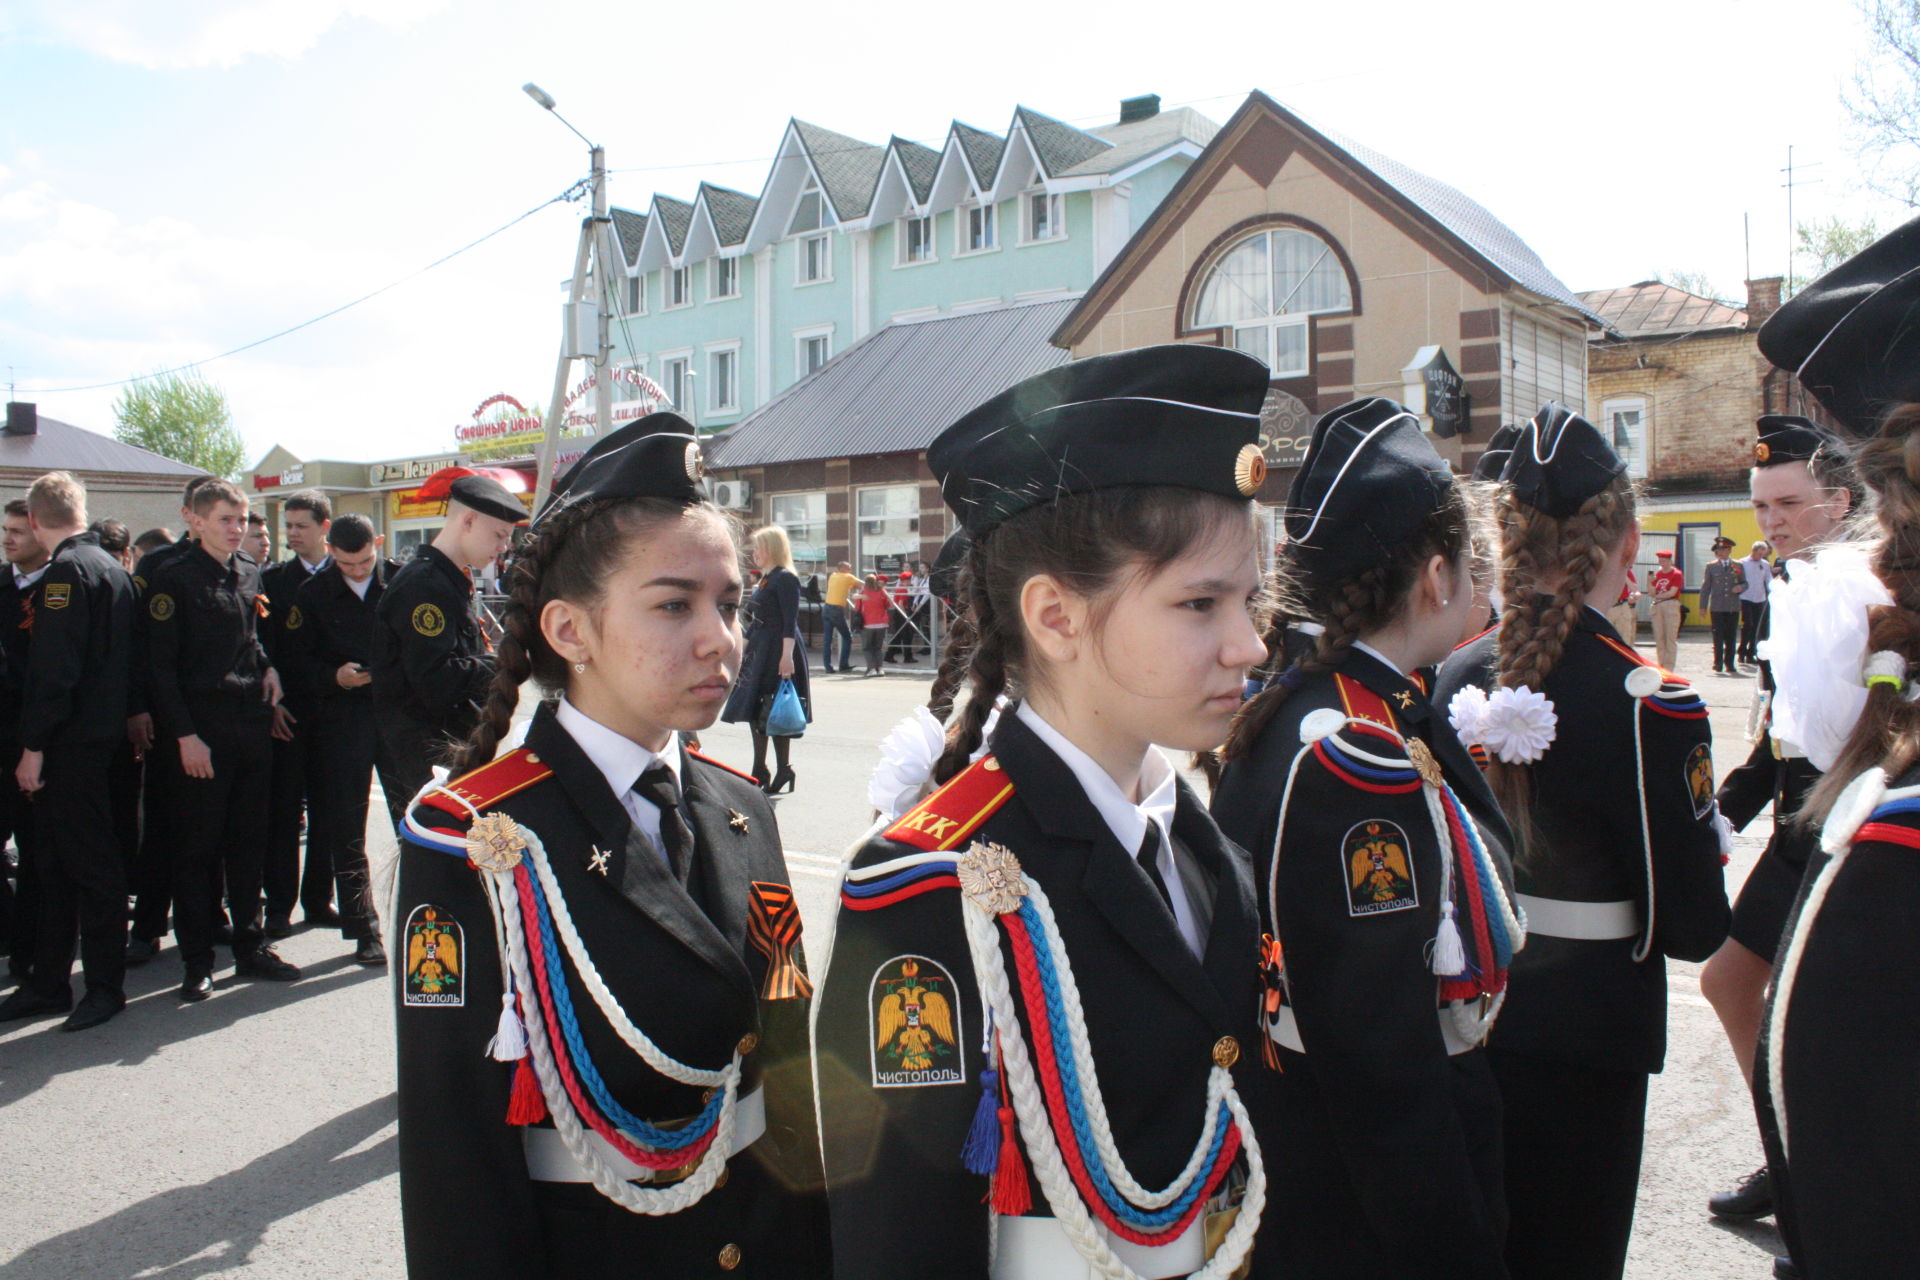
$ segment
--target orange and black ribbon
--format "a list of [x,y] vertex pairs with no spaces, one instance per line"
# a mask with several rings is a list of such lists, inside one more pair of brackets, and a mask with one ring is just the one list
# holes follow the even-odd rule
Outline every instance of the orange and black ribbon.
[[753,881],[751,888],[748,930],[750,940],[767,957],[769,964],[760,994],[762,999],[772,1000],[809,998],[814,986],[795,958],[802,931],[801,919],[790,885]]
[[1284,1070],[1270,1032],[1283,1001],[1284,981],[1284,958],[1281,943],[1270,933],[1263,933],[1259,945],[1259,966],[1263,989],[1260,1024],[1262,1032],[1263,1063],[1276,1072]]

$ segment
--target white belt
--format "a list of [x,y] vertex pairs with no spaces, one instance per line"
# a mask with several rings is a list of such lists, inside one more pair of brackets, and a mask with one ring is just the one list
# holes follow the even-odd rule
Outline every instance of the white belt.
[[[997,1242],[990,1280],[1097,1280],[1097,1273],[1078,1251],[1064,1228],[1055,1217],[997,1217]],[[1162,1246],[1145,1246],[1126,1241],[1096,1223],[1094,1227],[1122,1262],[1141,1277],[1184,1277],[1206,1265],[1205,1224],[1207,1214],[1203,1210],[1180,1236]]]
[[[529,1175],[533,1181],[586,1183],[593,1180],[567,1148],[557,1129],[530,1126],[523,1129],[523,1144]],[[731,1156],[745,1149],[764,1134],[766,1123],[764,1095],[759,1087],[737,1099]],[[583,1136],[598,1147],[598,1153],[623,1180],[641,1183],[653,1182],[656,1171],[633,1163],[597,1133],[588,1130]]]
[[[1269,1027],[1270,1038],[1279,1045],[1297,1053],[1305,1053],[1294,1010],[1290,1005],[1282,1005],[1278,1011],[1277,1021]],[[1457,1029],[1450,1007],[1436,1007],[1437,1023],[1449,1056],[1471,1051],[1480,1046],[1466,1040]]]
[[1542,898],[1516,893],[1516,902],[1525,911],[1528,934],[1578,940],[1614,940],[1636,938],[1641,931],[1638,907],[1634,901],[1586,902]]

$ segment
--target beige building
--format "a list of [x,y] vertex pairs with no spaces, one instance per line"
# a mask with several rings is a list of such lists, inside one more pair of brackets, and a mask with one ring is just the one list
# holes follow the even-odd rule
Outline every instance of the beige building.
[[185,482],[200,472],[196,468],[90,430],[40,415],[32,403],[9,403],[4,432],[0,432],[0,502],[24,497],[33,480],[52,470],[70,471],[87,487],[89,514],[94,519],[118,519],[127,525],[133,537],[150,528],[163,527],[182,533],[179,512]]

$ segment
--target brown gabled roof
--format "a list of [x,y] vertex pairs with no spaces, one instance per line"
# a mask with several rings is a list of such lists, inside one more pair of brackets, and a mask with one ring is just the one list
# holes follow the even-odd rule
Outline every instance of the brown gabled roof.
[[1613,330],[1628,339],[1747,329],[1750,320],[1746,312],[1719,300],[1703,297],[1657,281],[1647,281],[1629,286],[1584,292],[1579,297]]

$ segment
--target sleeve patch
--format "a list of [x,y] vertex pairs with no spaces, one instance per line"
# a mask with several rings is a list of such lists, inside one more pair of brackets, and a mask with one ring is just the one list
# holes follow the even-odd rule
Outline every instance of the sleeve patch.
[[48,583],[44,590],[44,606],[51,611],[66,608],[71,602],[71,585],[66,583]]
[[403,1006],[438,1007],[459,1007],[464,1005],[463,952],[464,930],[446,909],[423,903],[409,915],[404,933],[406,951],[402,991]]
[[880,1088],[965,1084],[965,1067],[962,1052],[962,1001],[949,970],[924,956],[906,955],[887,960],[876,970],[869,988],[870,1048],[873,1087]]
[[423,603],[415,608],[411,615],[411,625],[416,632],[428,638],[436,638],[444,632],[446,623],[444,613],[433,603]]
[[1350,916],[1359,917],[1416,909],[1419,903],[1410,842],[1400,825],[1380,818],[1354,824],[1342,840],[1342,857],[1347,882]]
[[1695,818],[1703,818],[1714,808],[1715,794],[1713,768],[1710,746],[1704,742],[1696,745],[1688,755],[1685,766],[1685,777],[1691,798]]
[[285,623],[285,630],[292,631],[300,629],[304,623],[304,616],[299,606],[295,605],[290,610]]
[[175,611],[175,603],[169,594],[162,592],[152,596],[149,602],[148,610],[150,615],[155,621],[164,622],[170,619]]

